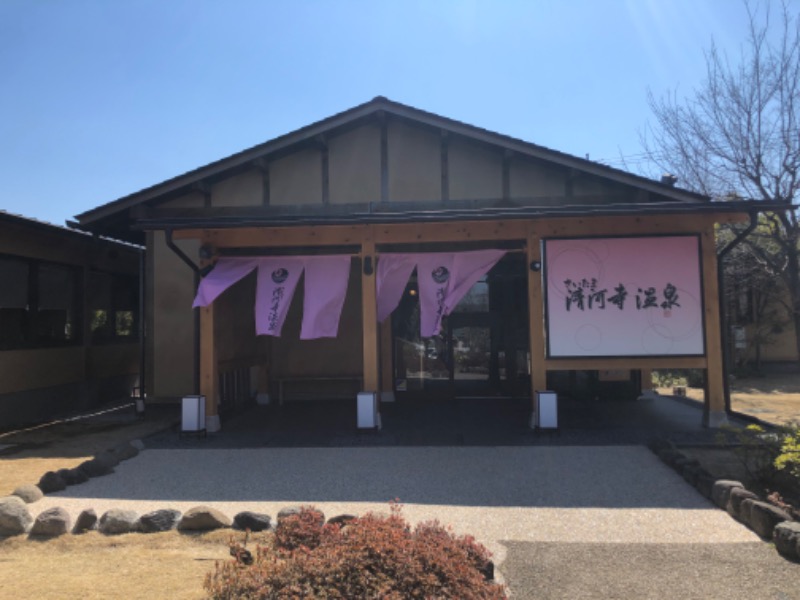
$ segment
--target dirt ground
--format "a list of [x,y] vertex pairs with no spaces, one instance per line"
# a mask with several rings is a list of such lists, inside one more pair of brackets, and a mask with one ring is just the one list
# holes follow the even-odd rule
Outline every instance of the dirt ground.
[[154,534],[128,534],[112,537],[93,532],[78,536],[69,535],[43,541],[33,541],[21,536],[0,541],[0,599],[47,598],[80,598],[84,600],[97,600],[111,598],[140,599],[168,598],[176,600],[194,600],[206,597],[202,585],[206,573],[214,569],[214,561],[228,558],[227,542],[231,531],[216,531],[201,535],[184,535],[173,532]]
[[[23,535],[0,540],[0,600],[28,598],[81,598],[85,600],[112,598],[141,599],[163,598],[180,599],[197,599],[206,597],[202,586],[205,574],[214,568],[214,561],[227,558],[227,542],[233,532],[229,530],[196,535],[184,535],[173,532],[147,535],[135,534],[107,536],[92,532],[79,536],[70,535],[48,540],[36,540]],[[36,482],[45,471],[74,467],[97,453],[133,439],[141,438],[170,426],[169,419],[152,418],[144,421],[114,422],[69,421],[0,435],[0,446],[11,446],[0,453],[0,497],[9,494],[19,485]],[[38,513],[35,504],[30,506],[33,517]]]
[[152,434],[169,426],[169,422],[162,419],[150,419],[125,423],[113,422],[67,421],[45,426],[0,434],[0,497],[10,494],[20,485],[37,483],[42,475],[48,471],[75,467],[96,454],[119,444]]
[[[787,424],[793,421],[800,421],[800,374],[785,374],[754,378],[742,378],[733,380],[731,386],[731,406],[734,411],[759,418],[763,421],[780,425]],[[703,401],[704,391],[700,388],[687,388],[687,397],[694,400]],[[663,388],[658,390],[661,394],[672,394],[672,389]]]

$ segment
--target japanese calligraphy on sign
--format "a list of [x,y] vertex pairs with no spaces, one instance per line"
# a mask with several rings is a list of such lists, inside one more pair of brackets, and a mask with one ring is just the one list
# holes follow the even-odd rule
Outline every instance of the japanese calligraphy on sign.
[[[606,307],[606,297],[608,289],[598,289],[597,279],[588,280],[584,278],[579,280],[568,279],[563,282],[566,290],[566,309],[568,313],[573,307],[581,311],[595,308],[603,311]],[[637,310],[656,308],[667,310],[680,306],[677,287],[668,282],[663,288],[663,301],[659,303],[656,287],[638,288],[635,297],[635,306]],[[623,311],[628,293],[624,283],[619,283],[613,290],[613,294],[608,299],[609,304]]]
[[551,357],[603,356],[651,356],[700,355],[704,354],[702,295],[698,236],[595,238],[545,241],[544,262],[548,350]]

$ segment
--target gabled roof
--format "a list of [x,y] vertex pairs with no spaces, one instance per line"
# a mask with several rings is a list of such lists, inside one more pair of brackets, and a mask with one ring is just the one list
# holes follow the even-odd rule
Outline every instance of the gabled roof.
[[355,124],[360,121],[384,114],[497,146],[522,155],[528,156],[658,194],[673,201],[684,202],[708,202],[707,197],[588,160],[553,150],[522,140],[428,112],[380,96],[360,105],[271,140],[95,208],[76,216],[80,226],[92,229],[102,221],[121,217],[120,213],[141,204],[179,193],[188,193],[199,183],[234,173],[267,156],[287,151],[293,147]]

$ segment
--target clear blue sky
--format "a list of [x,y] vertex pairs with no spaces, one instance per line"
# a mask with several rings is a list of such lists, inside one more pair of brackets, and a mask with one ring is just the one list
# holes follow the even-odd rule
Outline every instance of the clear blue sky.
[[366,101],[377,95],[569,153],[620,166],[619,157],[640,154],[639,134],[650,117],[645,95],[648,87],[658,94],[675,89],[687,93],[704,79],[703,53],[714,39],[735,58],[746,31],[746,10],[737,0],[487,0],[313,1],[177,0],[0,0],[0,208],[54,223]]

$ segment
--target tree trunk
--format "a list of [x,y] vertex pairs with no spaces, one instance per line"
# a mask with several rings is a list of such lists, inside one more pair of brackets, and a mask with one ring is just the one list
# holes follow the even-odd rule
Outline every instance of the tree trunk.
[[786,271],[791,298],[792,310],[792,318],[794,325],[796,349],[797,354],[796,361],[800,365],[800,263],[798,263],[798,250],[795,243],[787,250],[787,264]]

